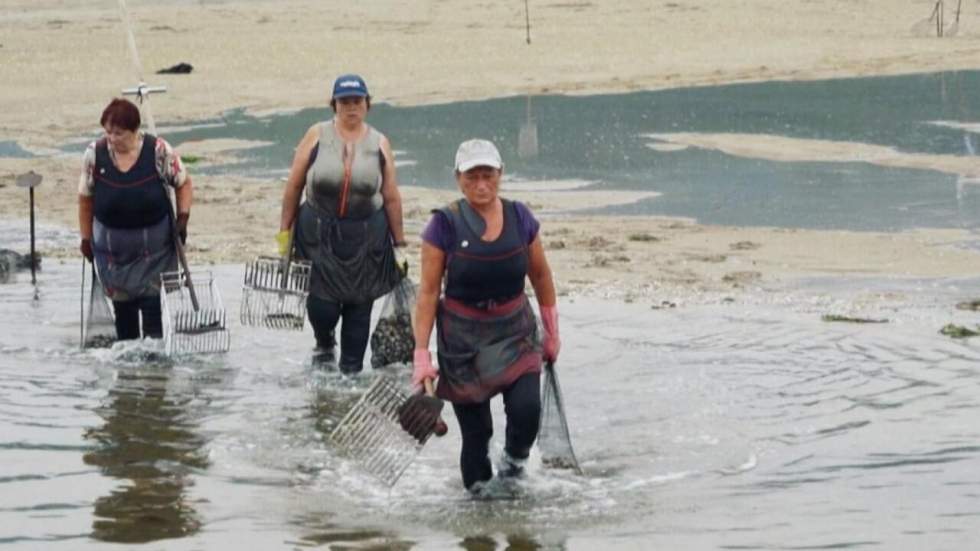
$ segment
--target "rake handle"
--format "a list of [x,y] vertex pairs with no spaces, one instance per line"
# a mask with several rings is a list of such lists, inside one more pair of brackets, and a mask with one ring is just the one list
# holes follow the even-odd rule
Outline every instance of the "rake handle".
[[184,271],[184,275],[193,308],[195,312],[200,310],[199,304],[186,257],[184,247],[177,230],[176,224],[176,220],[172,221],[173,229],[173,237],[175,244],[176,250],[180,264]]
[[80,309],[80,348],[85,349],[85,321],[84,306],[85,288],[86,260],[83,256],[81,260],[82,267],[81,278]]

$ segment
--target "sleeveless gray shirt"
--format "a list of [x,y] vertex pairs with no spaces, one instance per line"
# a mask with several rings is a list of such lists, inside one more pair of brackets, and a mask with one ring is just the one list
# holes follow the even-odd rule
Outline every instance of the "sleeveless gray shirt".
[[384,158],[380,147],[382,134],[369,125],[362,139],[352,144],[345,144],[334,129],[334,120],[320,123],[320,133],[316,158],[306,173],[306,200],[318,209],[339,218],[364,219],[378,211],[383,205],[381,190]]

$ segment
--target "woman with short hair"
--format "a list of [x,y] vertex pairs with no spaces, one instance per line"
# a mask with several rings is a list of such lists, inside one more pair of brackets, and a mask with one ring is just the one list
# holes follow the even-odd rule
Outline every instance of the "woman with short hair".
[[[186,241],[187,229],[193,197],[192,184],[179,156],[164,139],[140,131],[141,118],[138,107],[125,99],[115,98],[104,108],[100,121],[105,133],[104,137],[90,144],[84,154],[79,186],[80,251],[86,259],[96,264],[105,293],[112,301],[118,340],[140,339],[140,319],[142,315],[142,336],[161,338],[160,274],[177,268],[176,249],[173,236],[175,227],[182,242]],[[176,215],[170,200],[168,187],[175,189]]]

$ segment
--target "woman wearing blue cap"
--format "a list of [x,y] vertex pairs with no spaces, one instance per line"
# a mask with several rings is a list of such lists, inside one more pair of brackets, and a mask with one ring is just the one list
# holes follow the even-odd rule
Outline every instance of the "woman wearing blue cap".
[[[404,246],[401,197],[397,185],[392,147],[385,136],[365,122],[371,99],[365,82],[359,75],[349,74],[336,78],[330,103],[335,117],[310,127],[297,147],[284,193],[278,241],[281,255],[291,254],[287,245],[293,241],[298,256],[313,262],[310,292],[307,303],[308,314],[316,339],[316,360],[328,360],[334,358],[335,328],[342,317],[339,368],[348,373],[361,371],[368,340],[371,310],[374,300],[391,290],[403,275],[396,266],[394,247]],[[305,188],[305,202],[299,204]],[[289,240],[293,227],[296,234]]]
[[[460,427],[462,446],[460,464],[464,486],[475,493],[494,475],[489,457],[489,442],[493,432],[490,398],[502,394],[507,418],[504,453],[498,468],[498,476],[520,476],[539,429],[540,403],[540,374],[543,361],[555,362],[560,347],[555,289],[552,275],[539,234],[540,225],[526,205],[498,197],[503,164],[498,150],[491,141],[475,139],[461,143],[455,157],[456,181],[464,197],[435,212],[423,233],[420,283],[416,306],[414,368],[412,381],[417,390],[438,378],[435,395],[451,402]],[[543,335],[539,335],[534,312],[525,291],[525,280],[530,282],[535,292],[543,327]],[[428,347],[434,323],[437,329],[438,370],[434,367]]]

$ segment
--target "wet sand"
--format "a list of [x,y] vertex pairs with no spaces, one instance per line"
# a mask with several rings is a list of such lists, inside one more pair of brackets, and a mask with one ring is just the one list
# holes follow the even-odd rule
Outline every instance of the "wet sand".
[[[308,0],[185,0],[165,3],[129,0],[129,9],[148,83],[168,86],[170,92],[155,103],[159,120],[199,120],[239,106],[256,112],[298,109],[326,103],[329,83],[340,72],[355,71],[365,75],[377,101],[399,104],[434,103],[532,93],[586,94],[779,79],[792,80],[975,68],[980,36],[980,5],[965,2],[957,35],[939,40],[928,27],[915,27],[931,13],[933,2],[892,0],[793,2],[774,0],[720,0],[531,2],[531,44],[526,43],[523,2],[494,3],[476,0],[399,2],[373,0],[339,5]],[[0,137],[47,147],[82,130],[93,130],[105,100],[137,81],[127,50],[116,1],[7,0],[0,15],[0,77],[4,107]],[[191,63],[195,70],[190,75],[154,75],[155,71],[181,62]]]
[[[542,220],[542,236],[561,293],[594,295],[624,300],[651,299],[671,301],[705,292],[727,292],[790,285],[795,278],[818,275],[921,277],[969,277],[980,273],[980,252],[967,246],[976,238],[966,230],[921,230],[893,233],[826,231],[760,227],[732,227],[698,224],[688,219],[642,216],[605,217],[576,215],[574,210],[609,204],[626,203],[657,195],[643,192],[580,191],[564,182],[504,182],[502,195],[526,202]],[[189,230],[188,253],[194,263],[238,263],[261,254],[274,254],[283,182],[235,177],[201,178],[195,182],[195,200]],[[43,223],[71,227],[78,223],[74,191],[77,159],[44,160],[54,176],[37,190],[38,217]],[[409,259],[418,259],[419,235],[432,209],[458,197],[453,191],[402,186]],[[0,214],[4,219],[26,217],[27,194],[3,179],[5,199],[0,205]],[[72,257],[78,253],[74,243],[42,251],[50,257]],[[35,167],[38,161],[7,161],[19,172]]]
[[[147,75],[150,83],[167,85],[170,91],[152,102],[158,123],[177,125],[242,107],[253,113],[285,111],[325,104],[328,85],[339,71],[355,70],[366,76],[377,101],[399,104],[433,103],[530,93],[586,94],[751,81],[893,74],[974,68],[980,41],[979,6],[966,4],[957,36],[939,39],[914,25],[929,16],[931,3],[884,0],[790,3],[775,1],[575,2],[531,5],[531,45],[526,44],[523,7],[474,1],[401,3],[371,1],[337,7],[311,1],[189,1],[167,4],[130,0],[130,11],[147,73],[184,61],[195,66],[192,75]],[[920,230],[894,234],[707,226],[686,220],[651,217],[583,217],[575,209],[638,201],[651,193],[570,191],[548,182],[505,186],[504,195],[528,202],[544,221],[543,236],[562,293],[593,293],[626,299],[651,293],[668,297],[679,292],[730,291],[787,282],[799,276],[829,274],[955,277],[980,273],[980,254],[967,246],[973,236],[958,230]],[[96,131],[98,115],[106,100],[135,81],[115,1],[9,0],[0,16],[0,95],[6,108],[0,119],[0,137],[42,154],[70,138]],[[274,251],[282,183],[241,175],[195,178],[196,199],[191,220],[189,250],[194,262],[234,263]],[[651,148],[709,147],[737,155],[782,160],[853,160],[904,167],[927,168],[973,177],[980,172],[974,159],[906,154],[867,145],[770,137],[661,134],[651,138]],[[13,175],[33,169],[46,177],[38,193],[38,223],[75,227],[78,156],[47,156],[31,159],[0,159],[0,217],[26,219],[26,194],[13,186]],[[453,198],[451,193],[404,186],[406,225],[414,255],[428,210]],[[231,150],[242,145],[217,141],[185,144],[180,153],[200,157],[200,164],[234,161]],[[73,243],[42,252],[63,258],[77,254]]]

